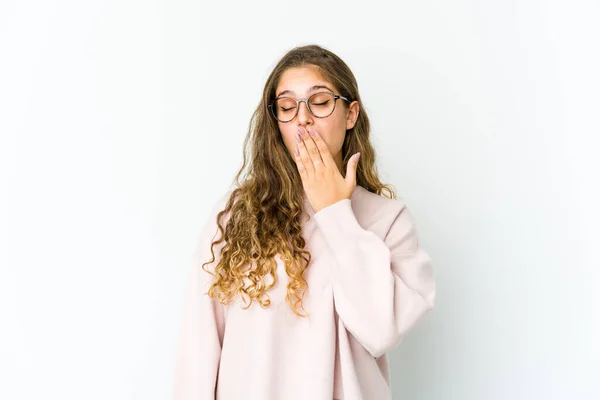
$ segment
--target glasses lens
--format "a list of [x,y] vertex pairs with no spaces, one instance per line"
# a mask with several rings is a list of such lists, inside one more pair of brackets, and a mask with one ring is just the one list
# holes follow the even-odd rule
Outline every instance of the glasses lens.
[[273,105],[274,109],[275,116],[279,121],[286,122],[294,118],[296,111],[296,103],[293,99],[284,97],[276,100]]
[[333,112],[334,108],[334,98],[332,94],[326,93],[317,93],[309,98],[309,107],[313,114],[317,117],[327,117]]

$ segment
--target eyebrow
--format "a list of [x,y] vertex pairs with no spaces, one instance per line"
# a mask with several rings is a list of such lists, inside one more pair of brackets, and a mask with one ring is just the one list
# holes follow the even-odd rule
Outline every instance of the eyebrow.
[[[309,92],[319,89],[326,89],[332,92],[334,91],[327,86],[323,85],[313,85],[309,90]],[[285,90],[277,94],[276,98],[278,98],[282,95],[287,94],[291,94],[295,95],[295,93],[293,91],[289,90]]]

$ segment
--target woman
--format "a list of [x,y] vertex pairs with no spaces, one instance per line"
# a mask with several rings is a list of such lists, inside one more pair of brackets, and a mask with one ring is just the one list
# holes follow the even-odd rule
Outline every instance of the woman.
[[[387,354],[434,304],[435,286],[430,257],[420,246],[414,220],[407,206],[378,178],[373,147],[369,140],[369,120],[362,106],[355,77],[346,64],[332,52],[313,44],[292,49],[280,60],[266,81],[262,98],[252,118],[245,146],[251,143],[249,168],[240,182],[247,159],[236,177],[237,187],[219,200],[205,225],[192,264],[177,357],[174,385],[175,400],[333,400],[383,400],[392,398]],[[384,188],[391,196],[382,196]]]

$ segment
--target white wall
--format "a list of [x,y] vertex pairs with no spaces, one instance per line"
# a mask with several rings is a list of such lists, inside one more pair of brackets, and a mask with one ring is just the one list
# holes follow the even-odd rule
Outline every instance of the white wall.
[[600,262],[598,257],[600,108],[599,3],[592,1],[423,1],[398,4],[295,2],[205,4],[195,1],[146,2],[129,0],[88,2],[58,1],[5,1],[0,4],[0,164],[1,168],[0,327],[0,399],[169,399],[171,363],[180,316],[187,260],[209,208],[228,186],[241,163],[241,144],[267,75],[284,52],[298,44],[317,43],[332,49],[353,68],[369,115],[383,179],[393,184],[415,213],[422,243],[434,259],[438,284],[436,307],[391,354],[395,399],[477,400],[484,399],[600,399]]

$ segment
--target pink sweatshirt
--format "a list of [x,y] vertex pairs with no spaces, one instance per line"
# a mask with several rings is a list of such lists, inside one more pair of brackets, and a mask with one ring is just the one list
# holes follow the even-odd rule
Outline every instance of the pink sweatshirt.
[[[411,328],[434,306],[435,284],[430,257],[420,246],[414,219],[402,200],[383,197],[357,186],[350,199],[344,199],[315,213],[305,195],[305,209],[311,219],[304,218],[303,231],[312,259],[304,275],[308,283],[308,290],[304,298],[304,307],[311,317],[302,318],[295,315],[285,301],[287,277],[282,261],[276,256],[278,282],[268,293],[272,304],[264,310],[256,301],[247,310],[241,309],[242,299],[225,307],[206,295],[212,276],[201,269],[201,263],[211,260],[210,247],[213,237],[220,237],[216,224],[216,214],[223,209],[229,193],[218,201],[206,223],[192,261],[174,371],[174,400],[391,400],[390,372],[386,353],[397,345]],[[215,246],[216,261],[208,266],[212,271],[219,258],[221,244]]]

